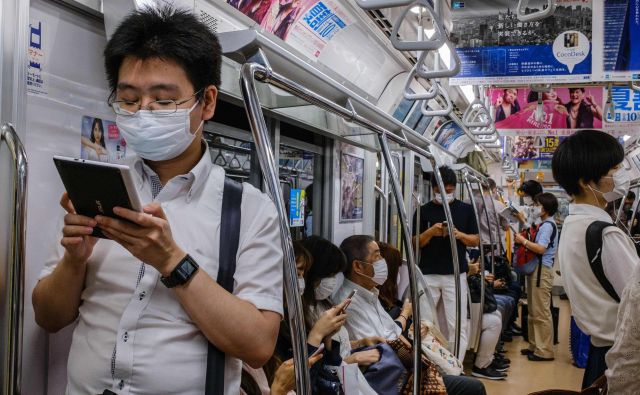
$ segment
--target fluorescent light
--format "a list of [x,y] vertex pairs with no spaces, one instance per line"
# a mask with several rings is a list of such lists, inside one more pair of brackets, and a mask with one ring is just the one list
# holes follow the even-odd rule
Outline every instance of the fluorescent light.
[[415,14],[420,14],[422,11],[422,7],[418,6],[415,6],[410,9],[411,12]]
[[430,39],[435,33],[435,28],[429,28],[431,29],[423,28],[423,30],[426,36]]
[[447,69],[450,68],[451,64],[451,51],[448,45],[447,44],[443,44],[438,50],[439,55]]
[[473,86],[469,85],[461,85],[460,88],[464,95],[468,103],[470,103],[474,101],[475,97],[475,95],[473,91]]
[[632,137],[629,135],[624,135],[623,137],[623,141],[625,142]]

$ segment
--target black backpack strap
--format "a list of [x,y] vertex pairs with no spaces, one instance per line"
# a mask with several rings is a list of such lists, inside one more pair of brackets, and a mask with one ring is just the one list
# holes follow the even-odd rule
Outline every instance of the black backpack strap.
[[592,272],[605,290],[615,301],[619,303],[620,299],[616,291],[605,275],[601,257],[603,243],[602,236],[604,229],[615,225],[604,221],[595,221],[589,225],[586,232],[585,241],[587,251],[587,255]]
[[[243,190],[242,184],[225,177],[220,228],[219,265],[217,283],[229,292],[233,292],[234,282],[234,276],[236,269],[236,258],[239,244],[242,194]],[[208,349],[205,395],[218,395],[224,393],[224,380],[225,354],[209,342]]]
[[[553,247],[555,243],[555,239],[557,232],[557,228],[556,224],[552,221],[546,221],[542,223],[538,229],[538,233],[542,225],[542,224],[547,223],[551,224],[552,228],[552,232],[549,244],[547,245],[547,249],[549,248],[553,248]],[[538,263],[537,274],[536,287],[540,287],[541,278],[542,264],[542,254],[541,254],[539,255],[538,256]]]

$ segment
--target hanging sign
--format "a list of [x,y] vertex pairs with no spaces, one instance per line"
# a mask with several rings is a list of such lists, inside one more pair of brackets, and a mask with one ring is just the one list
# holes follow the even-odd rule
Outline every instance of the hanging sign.
[[551,160],[555,151],[560,143],[565,138],[554,136],[549,137],[535,136],[518,136],[513,138],[513,143],[511,149],[511,155],[514,160],[519,161],[527,161],[532,160],[536,161],[543,160]]
[[640,0],[600,0],[594,2],[593,7],[593,49],[594,53],[593,62],[593,79],[597,81],[619,81],[640,80],[640,27]]
[[456,157],[461,158],[476,146],[458,124],[451,120],[442,124],[435,133],[434,140],[439,146],[448,151]]
[[[455,29],[451,34],[451,39],[456,46],[461,62],[461,70],[457,77],[449,79],[452,85],[484,84],[516,84],[578,82],[590,81],[591,76],[591,27],[592,9],[591,0],[559,0],[553,16],[537,21],[519,21],[517,13],[517,2],[510,0],[497,0],[489,2],[477,1],[462,1],[453,0],[451,15]],[[538,6],[531,6],[531,12],[539,11]]]

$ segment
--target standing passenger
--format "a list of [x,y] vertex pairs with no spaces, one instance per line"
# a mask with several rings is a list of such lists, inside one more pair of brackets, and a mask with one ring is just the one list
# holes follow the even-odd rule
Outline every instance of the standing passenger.
[[[434,200],[422,206],[420,210],[420,221],[419,244],[421,248],[420,268],[423,273],[431,294],[436,305],[443,299],[450,343],[454,344],[455,334],[456,310],[456,300],[453,256],[447,230],[442,226],[446,218],[440,193],[434,173],[431,178],[431,182],[434,194]],[[453,217],[454,233],[457,247],[458,263],[460,271],[461,309],[461,315],[462,320],[459,353],[458,358],[463,361],[468,343],[467,338],[467,274],[468,267],[466,247],[477,247],[479,243],[479,234],[474,212],[472,206],[455,199],[455,192],[457,181],[455,172],[448,167],[444,166],[439,169],[445,188],[447,202],[449,206]],[[413,221],[416,230],[416,214]]]
[[592,337],[582,388],[586,388],[606,371],[605,355],[615,341],[615,325],[619,302],[605,290],[600,280],[610,283],[616,294],[621,295],[639,261],[633,242],[623,231],[614,226],[606,227],[602,234],[601,260],[604,278],[598,279],[591,268],[586,249],[586,229],[595,221],[611,222],[611,218],[603,209],[607,203],[623,197],[629,184],[626,173],[622,166],[624,149],[613,136],[594,130],[583,130],[565,139],[559,146],[552,160],[553,177],[573,199],[568,215],[564,222],[562,236],[559,246],[558,257],[567,293],[576,322],[582,331]]
[[[242,191],[240,233],[233,294],[216,283],[219,265],[222,201],[225,171],[214,164],[202,136],[204,122],[214,115],[220,81],[221,52],[217,37],[190,12],[164,7],[133,12],[124,19],[107,44],[104,54],[117,125],[136,155],[129,162],[144,209],[144,214],[117,207],[114,211],[121,219],[99,216],[93,218],[77,215],[66,193],[60,203],[67,212],[59,249],[46,263],[33,293],[33,302],[37,324],[53,333],[76,321],[68,362],[68,394],[95,394],[104,392],[200,395],[204,394],[208,341],[226,355],[224,367],[224,394],[239,394],[242,360],[254,368],[260,367],[272,356],[283,311],[281,242],[276,211],[271,199],[246,183]],[[96,226],[110,239],[98,239],[90,236]]]

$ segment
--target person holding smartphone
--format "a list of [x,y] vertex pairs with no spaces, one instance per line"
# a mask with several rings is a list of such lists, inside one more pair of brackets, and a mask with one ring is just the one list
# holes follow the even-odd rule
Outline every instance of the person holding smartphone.
[[[135,154],[127,163],[134,174],[136,188],[144,206],[142,213],[116,207],[117,218],[99,216],[92,218],[77,215],[66,193],[60,202],[66,213],[59,247],[46,262],[33,292],[33,304],[36,322],[48,332],[56,332],[75,322],[68,362],[67,393],[96,394],[108,389],[117,393],[173,393],[200,395],[205,391],[207,343],[211,343],[225,354],[223,394],[239,394],[242,360],[253,367],[261,367],[272,355],[283,313],[282,254],[277,213],[271,199],[246,183],[242,189],[240,232],[233,292],[228,292],[216,282],[219,264],[221,207],[225,173],[221,167],[214,165],[202,136],[204,122],[214,115],[220,83],[221,51],[217,37],[192,13],[163,6],[133,12],[124,18],[107,43],[104,53],[107,78],[112,93],[108,101],[116,114],[116,125]],[[109,239],[97,239],[89,236],[97,226]]]

